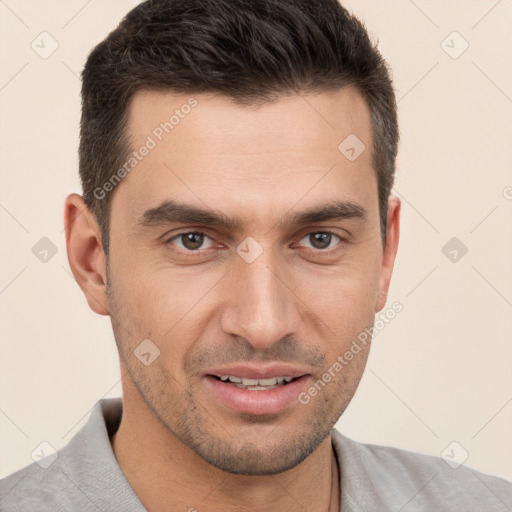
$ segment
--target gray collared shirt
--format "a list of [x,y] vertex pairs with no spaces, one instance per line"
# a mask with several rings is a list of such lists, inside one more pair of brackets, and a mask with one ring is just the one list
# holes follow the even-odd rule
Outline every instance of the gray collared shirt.
[[[342,501],[340,512],[437,512],[446,511],[469,512],[512,512],[512,483],[500,478],[478,472],[463,465],[454,470],[442,458],[419,454],[394,448],[359,443],[332,429],[332,442],[340,468]],[[122,410],[122,402],[120,398],[98,400],[92,411],[89,420],[64,448],[58,451],[58,456],[45,470],[36,462],[0,480],[0,512],[56,512],[67,511],[142,512],[146,510],[125,477],[115,457],[109,439],[119,426]]]

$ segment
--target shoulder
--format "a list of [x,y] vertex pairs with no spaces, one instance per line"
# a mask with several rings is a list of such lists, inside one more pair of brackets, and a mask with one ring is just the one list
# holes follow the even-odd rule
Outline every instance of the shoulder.
[[[35,462],[19,470],[0,480],[0,512],[25,512],[53,510],[66,510],[75,505],[77,489],[67,475],[66,466],[66,452],[65,448],[57,453],[58,458],[45,468],[45,458],[39,463]],[[58,503],[59,508],[52,508]]]
[[[351,471],[351,467],[357,467],[359,478],[367,478],[371,483],[372,491],[380,498],[383,503],[390,504],[398,510],[405,506],[409,510],[425,511],[430,510],[466,510],[464,512],[488,510],[508,512],[512,510],[512,483],[502,478],[477,471],[465,465],[459,465],[450,460],[397,448],[357,442],[345,436],[333,429],[332,440],[341,460],[341,471]],[[364,484],[358,486],[361,491]]]
[[126,510],[143,510],[118,465],[110,445],[109,434],[118,425],[122,409],[121,399],[101,399],[93,408],[87,422],[64,447],[54,453],[15,472],[0,480],[0,512],[56,512],[72,510],[89,511],[110,510],[112,502],[126,504]]

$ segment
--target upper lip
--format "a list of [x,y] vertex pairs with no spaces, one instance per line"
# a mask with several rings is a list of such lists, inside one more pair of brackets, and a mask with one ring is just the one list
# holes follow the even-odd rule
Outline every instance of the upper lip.
[[255,379],[263,379],[281,376],[289,376],[295,378],[309,374],[309,372],[303,368],[297,366],[293,366],[282,363],[274,363],[263,365],[249,364],[245,363],[230,366],[213,368],[203,373],[205,375],[211,375],[219,377],[226,375],[242,378]]

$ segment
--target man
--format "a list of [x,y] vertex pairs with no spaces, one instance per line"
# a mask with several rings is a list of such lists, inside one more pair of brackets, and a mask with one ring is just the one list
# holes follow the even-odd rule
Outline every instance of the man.
[[[512,510],[512,491],[509,482],[461,467],[454,471],[441,459],[390,448],[360,444],[332,428],[353,397],[364,369],[370,344],[359,335],[372,328],[376,314],[384,309],[398,243],[400,201],[391,196],[398,140],[395,98],[388,68],[360,22],[333,0],[156,0],[139,4],[90,55],[83,72],[80,173],[85,194],[67,196],[65,208],[66,239],[70,266],[93,312],[110,316],[121,362],[123,398],[98,401],[87,424],[45,469],[34,463],[1,481],[2,511],[106,510],[125,511],[369,511]],[[360,340],[351,358],[343,357]]]

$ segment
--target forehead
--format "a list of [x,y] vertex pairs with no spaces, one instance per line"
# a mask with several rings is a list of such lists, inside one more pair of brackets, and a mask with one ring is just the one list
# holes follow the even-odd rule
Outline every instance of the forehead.
[[[126,215],[140,215],[148,208],[156,206],[166,199],[179,199],[198,206],[212,205],[217,209],[241,208],[252,214],[284,211],[302,198],[302,206],[343,198],[362,203],[369,212],[376,203],[377,183],[371,160],[372,155],[371,120],[369,108],[359,92],[350,87],[331,92],[284,96],[275,101],[255,106],[238,105],[224,96],[209,94],[177,94],[171,91],[142,91],[135,94],[130,104],[127,131],[132,151],[139,153],[137,161],[118,187],[115,203],[120,203]],[[352,149],[361,155],[353,160],[353,153]]]

